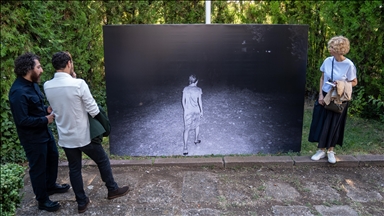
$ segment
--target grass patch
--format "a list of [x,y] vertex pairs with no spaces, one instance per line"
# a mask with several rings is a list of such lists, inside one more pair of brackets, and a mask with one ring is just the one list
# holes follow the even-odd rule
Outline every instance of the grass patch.
[[[360,118],[348,116],[345,130],[343,146],[341,148],[338,144],[334,150],[340,155],[350,155],[373,154],[384,154],[384,124],[378,121],[373,120],[369,120]],[[308,141],[309,130],[312,118],[313,107],[307,106],[304,110],[303,126],[302,141],[301,151],[301,155],[310,155],[314,153],[317,149],[317,143],[312,143]]]

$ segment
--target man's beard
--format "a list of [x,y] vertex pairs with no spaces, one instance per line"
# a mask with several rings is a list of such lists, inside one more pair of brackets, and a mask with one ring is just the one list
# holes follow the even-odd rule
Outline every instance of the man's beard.
[[33,71],[32,75],[31,73],[31,78],[32,82],[36,83],[40,83],[40,78],[41,74],[37,74],[37,73]]

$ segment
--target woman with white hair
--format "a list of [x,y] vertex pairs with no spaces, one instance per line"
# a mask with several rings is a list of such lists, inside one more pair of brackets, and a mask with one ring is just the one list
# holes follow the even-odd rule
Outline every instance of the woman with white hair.
[[350,41],[345,37],[341,36],[337,36],[330,39],[328,43],[328,49],[331,56],[325,59],[320,68],[322,74],[320,81],[319,97],[315,104],[311,126],[308,140],[311,142],[318,142],[318,151],[310,158],[313,160],[318,160],[327,156],[328,162],[333,164],[336,163],[334,148],[338,143],[341,147],[343,143],[344,132],[347,115],[348,106],[348,102],[345,102],[345,107],[342,113],[333,112],[324,108],[325,103],[324,99],[331,90],[334,84],[337,88],[337,82],[342,81],[349,82],[353,88],[358,83],[356,73],[356,68],[353,62],[345,56],[350,50]]

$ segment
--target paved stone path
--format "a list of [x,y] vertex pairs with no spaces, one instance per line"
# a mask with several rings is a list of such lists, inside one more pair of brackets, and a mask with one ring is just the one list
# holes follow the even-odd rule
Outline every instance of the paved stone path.
[[[91,163],[83,167],[83,176],[86,193],[92,201],[84,215],[113,215],[117,216],[133,215],[183,215],[190,216],[205,215],[209,216],[230,215],[271,215],[275,216],[302,215],[384,215],[384,167],[379,165],[351,167],[343,166],[331,166],[322,160],[310,166],[292,166],[285,163],[269,165],[264,163],[256,163],[252,166],[246,166],[226,168],[215,166],[200,165],[192,162],[199,159],[186,158],[190,165],[168,161],[170,165],[159,166],[147,164],[142,160],[142,165],[137,161],[124,165],[124,161],[112,161],[115,180],[120,186],[129,185],[132,190],[128,195],[112,200],[106,200],[107,192],[96,167]],[[77,215],[77,206],[72,189],[67,193],[51,195],[51,200],[60,201],[62,206],[57,212],[53,213],[38,210],[29,179],[28,173],[25,178],[24,197],[16,215]],[[58,183],[69,183],[68,168],[64,165],[59,167]],[[246,159],[242,158],[238,162],[243,164]],[[162,164],[167,160],[161,160]]]

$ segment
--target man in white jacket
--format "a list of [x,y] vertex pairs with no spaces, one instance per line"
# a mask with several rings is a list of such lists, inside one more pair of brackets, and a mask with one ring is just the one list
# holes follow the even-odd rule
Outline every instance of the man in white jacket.
[[97,164],[103,181],[105,182],[108,189],[108,199],[113,199],[125,195],[130,191],[128,186],[120,188],[114,180],[108,157],[101,144],[91,142],[90,129],[88,118],[88,112],[93,118],[97,118],[100,111],[90,91],[88,86],[84,80],[73,78],[74,70],[73,61],[71,55],[67,52],[58,52],[53,55],[52,60],[52,64],[56,71],[53,79],[45,82],[44,87],[45,93],[55,115],[57,128],[59,137],[58,145],[63,148],[69,163],[70,175],[70,179],[76,198],[78,205],[78,212],[81,213],[85,212],[90,201],[85,194],[81,172],[82,164],[82,152],[89,156]]

